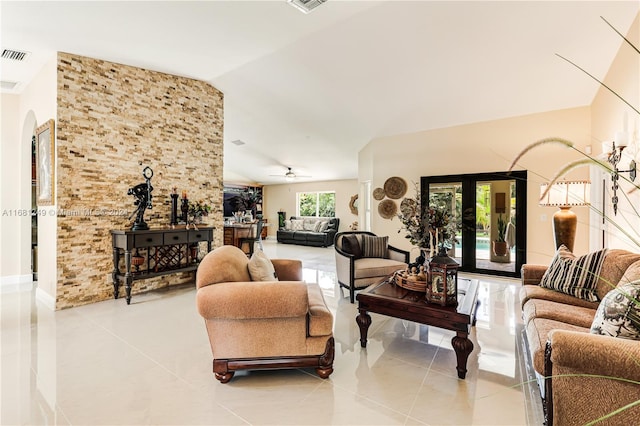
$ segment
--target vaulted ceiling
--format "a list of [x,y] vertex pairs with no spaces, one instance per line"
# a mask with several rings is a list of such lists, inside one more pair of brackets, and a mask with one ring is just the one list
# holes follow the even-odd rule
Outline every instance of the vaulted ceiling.
[[18,93],[58,50],[207,81],[225,93],[225,180],[238,182],[283,183],[288,166],[297,174],[312,176],[301,181],[357,178],[357,153],[373,138],[591,104],[599,84],[554,54],[569,58],[602,79],[622,41],[601,17],[626,34],[640,8],[640,1],[352,1],[330,0],[306,16],[283,0],[274,1],[0,2],[0,48],[29,51],[30,55],[23,63],[2,59],[0,74],[2,81],[19,82],[13,92]]

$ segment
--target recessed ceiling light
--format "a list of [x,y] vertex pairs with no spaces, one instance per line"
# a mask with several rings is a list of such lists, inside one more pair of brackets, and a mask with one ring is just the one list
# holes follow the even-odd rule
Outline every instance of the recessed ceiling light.
[[15,89],[18,84],[18,82],[6,81],[0,81],[0,89],[4,90],[8,90],[10,91]]

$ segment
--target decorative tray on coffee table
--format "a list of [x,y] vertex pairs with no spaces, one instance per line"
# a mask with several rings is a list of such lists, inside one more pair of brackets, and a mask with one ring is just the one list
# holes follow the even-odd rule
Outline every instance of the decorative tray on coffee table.
[[403,271],[397,271],[393,277],[393,282],[397,285],[403,288],[414,291],[426,293],[427,280],[417,280],[416,276],[412,276],[404,277],[402,274]]

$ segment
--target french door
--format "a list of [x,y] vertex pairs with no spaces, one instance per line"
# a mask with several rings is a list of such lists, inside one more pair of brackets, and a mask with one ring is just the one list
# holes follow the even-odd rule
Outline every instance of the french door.
[[526,205],[527,171],[516,171],[509,173],[505,172],[421,177],[421,192],[422,208],[435,204],[446,206],[458,225],[457,244],[448,254],[455,258],[461,266],[461,271],[516,277],[520,277],[521,266],[526,262]]

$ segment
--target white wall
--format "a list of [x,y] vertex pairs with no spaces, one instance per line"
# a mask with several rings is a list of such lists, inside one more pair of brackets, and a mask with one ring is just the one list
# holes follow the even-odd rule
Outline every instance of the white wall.
[[[375,139],[359,153],[359,182],[372,180],[372,190],[383,185],[387,177],[396,176],[404,178],[409,186],[408,196],[414,196],[412,182],[419,183],[422,176],[431,176],[506,171],[519,152],[525,147],[538,140],[554,136],[571,140],[580,150],[590,143],[590,113],[588,107],[583,107],[524,116]],[[537,148],[525,156],[514,169],[518,170],[529,169],[527,199],[527,262],[548,264],[555,250],[552,232],[551,218],[556,209],[538,206],[540,184],[552,178],[557,170],[570,161],[584,157],[569,148],[550,145]],[[373,201],[372,232],[381,235],[389,235],[391,244],[408,250],[412,248],[402,233],[397,233],[402,228],[397,218],[390,220],[382,219],[377,213],[378,201]],[[588,207],[573,209],[578,216],[578,228],[574,252],[585,254],[588,250]],[[588,178],[588,168],[570,173],[570,177]]]
[[20,251],[16,250],[17,244],[21,241],[20,226],[21,219],[16,216],[25,206],[21,206],[19,189],[16,185],[20,172],[20,162],[15,160],[21,158],[21,145],[19,105],[19,99],[18,95],[2,94],[0,100],[1,127],[0,158],[0,254],[2,282],[6,284],[10,282],[16,283],[30,277],[30,270],[24,268],[20,256]]
[[321,191],[335,191],[336,195],[336,215],[340,220],[340,231],[347,230],[352,222],[357,221],[358,217],[352,214],[349,207],[349,203],[352,196],[358,194],[359,188],[357,179],[347,180],[328,181],[304,183],[296,183],[277,185],[268,185],[263,188],[264,208],[263,215],[272,225],[268,227],[268,235],[275,238],[277,229],[278,219],[278,211],[285,211],[288,218],[296,215],[296,193],[300,192]]
[[[2,167],[2,209],[31,209],[31,139],[34,127],[33,122],[35,117],[35,128],[50,119],[56,120],[57,86],[56,57],[54,55],[20,95],[17,103],[8,95],[2,95],[3,110],[2,115],[2,156],[0,160]],[[0,261],[2,278],[18,275],[23,276],[31,274],[31,216],[1,216],[1,223],[3,246],[5,238],[12,237],[11,250],[6,257],[4,248]],[[38,223],[38,246],[39,250],[38,261],[38,293],[52,309],[56,294],[57,267],[56,262],[56,215],[45,215]],[[17,108],[14,113],[6,113],[4,109],[5,101],[13,108]],[[55,206],[49,206],[46,210],[55,212]],[[8,136],[5,140],[5,128]],[[11,178],[5,181],[5,175]]]
[[[594,143],[594,154],[601,153],[601,141],[611,142],[617,132],[625,131],[628,133],[630,146],[625,150],[623,158],[618,166],[619,170],[627,170],[631,158],[640,163],[640,115],[614,95],[601,86],[591,106],[592,120],[592,139]],[[622,173],[620,181],[621,190],[617,192],[620,200],[618,214],[614,215],[611,205],[611,180],[607,177],[605,188],[605,207],[607,217],[613,220],[621,229],[611,224],[608,225],[605,242],[606,246],[612,248],[622,248],[640,253],[640,190],[634,189],[634,185],[622,179],[630,177],[628,173]],[[606,84],[637,109],[640,109],[640,55],[629,46],[621,41],[621,46],[604,80]],[[640,14],[638,14],[626,37],[636,46],[640,46]],[[636,178],[635,185],[640,185],[640,179]],[[629,201],[625,198],[625,194],[629,196]],[[616,37],[612,29],[612,37]]]

